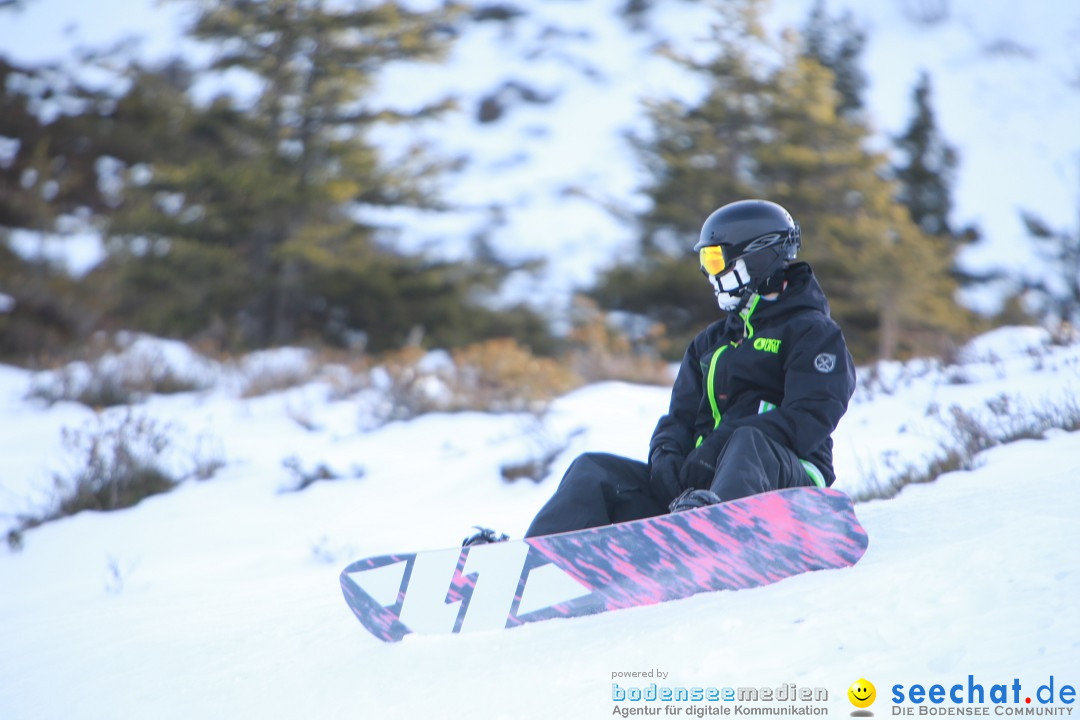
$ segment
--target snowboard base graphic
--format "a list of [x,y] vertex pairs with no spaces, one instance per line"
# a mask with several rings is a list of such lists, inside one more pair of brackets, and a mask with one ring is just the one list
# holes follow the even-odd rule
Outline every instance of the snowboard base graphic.
[[369,632],[385,642],[398,641],[410,633],[452,633],[499,629],[560,617],[575,617],[688,597],[701,592],[744,589],[765,585],[803,572],[853,566],[863,554],[869,542],[847,495],[833,489],[812,487],[779,490],[713,506],[631,522],[559,534],[469,547],[379,556],[353,562],[340,575],[341,588],[351,610]]

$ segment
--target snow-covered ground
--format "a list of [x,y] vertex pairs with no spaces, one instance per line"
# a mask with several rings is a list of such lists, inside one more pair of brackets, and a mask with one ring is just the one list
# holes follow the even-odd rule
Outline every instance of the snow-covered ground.
[[[344,393],[324,377],[288,390],[244,398],[244,375],[254,365],[301,366],[304,353],[263,354],[238,367],[222,368],[171,343],[141,338],[130,349],[189,372],[200,389],[168,396],[153,395],[130,411],[169,428],[171,460],[180,473],[200,452],[225,465],[208,481],[190,480],[125,512],[80,514],[27,531],[22,551],[0,550],[0,718],[604,718],[620,707],[652,707],[684,716],[719,709],[725,702],[617,703],[611,685],[826,688],[829,715],[848,716],[847,687],[862,677],[877,685],[876,717],[892,715],[892,686],[977,684],[1022,684],[1020,701],[995,708],[1073,709],[1069,704],[1040,705],[1035,693],[1054,676],[1055,692],[1080,683],[1080,525],[1080,434],[1051,430],[1045,437],[1002,445],[978,455],[975,469],[905,488],[894,498],[856,504],[871,539],[867,554],[854,568],[809,574],[755,590],[708,594],[669,604],[464,636],[411,637],[390,646],[373,639],[352,617],[341,596],[337,576],[348,562],[375,554],[455,545],[475,522],[520,535],[575,454],[589,448],[642,457],[655,419],[666,407],[667,389],[614,383],[590,385],[557,400],[546,415],[435,414],[373,428],[368,390]],[[836,436],[839,488],[861,495],[938,450],[950,408],[956,404],[989,425],[1008,424],[1003,408],[1027,415],[1080,398],[1080,345],[1055,346],[1041,330],[1007,329],[979,338],[966,349],[958,366],[918,361],[862,370],[860,389]],[[95,414],[77,403],[44,404],[25,395],[50,379],[0,366],[0,520],[42,505],[56,473],[69,472],[75,459],[61,441],[62,428],[107,427],[124,419],[125,407]],[[502,481],[500,467],[567,444],[542,483]],[[302,470],[324,464],[342,478],[290,493],[297,477],[282,464],[291,457]],[[659,670],[667,679],[613,680],[613,672]]]

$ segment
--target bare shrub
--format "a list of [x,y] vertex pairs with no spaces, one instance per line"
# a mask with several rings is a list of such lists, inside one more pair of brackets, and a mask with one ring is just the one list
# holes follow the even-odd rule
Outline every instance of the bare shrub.
[[917,26],[924,27],[930,27],[943,22],[951,16],[950,0],[900,0],[901,12],[907,20]]
[[[944,434],[940,440],[938,452],[922,465],[908,464],[898,468],[887,460],[892,475],[883,483],[875,472],[864,478],[866,490],[855,493],[854,500],[860,501],[893,497],[909,484],[928,483],[949,472],[973,470],[976,466],[978,454],[991,448],[1026,439],[1043,439],[1051,430],[1080,431],[1080,401],[1075,394],[1069,393],[1055,400],[1044,400],[1039,406],[1029,406],[1026,402],[1004,394],[986,400],[982,408],[974,412],[953,404],[942,419]],[[940,409],[928,408],[928,415],[940,416]]]
[[315,379],[318,373],[318,366],[308,351],[294,348],[260,351],[245,357],[240,364],[240,396],[246,398],[259,397],[301,386]]
[[609,314],[600,310],[593,300],[579,296],[574,299],[572,316],[573,326],[569,338],[572,348],[568,357],[571,369],[586,383],[613,380],[667,386],[674,381],[668,365],[660,355],[666,341],[664,325],[657,323],[646,323],[631,333],[625,322],[622,327]]
[[82,429],[63,428],[63,444],[76,458],[78,465],[71,473],[54,473],[54,486],[57,492],[56,517],[72,515],[84,510],[110,511],[133,506],[144,498],[170,490],[180,481],[163,467],[159,459],[170,443],[170,427],[145,416],[139,416],[129,411],[118,424],[112,425],[99,418],[96,426]]
[[894,497],[907,485],[930,483],[942,475],[952,472],[974,469],[974,458],[964,453],[962,449],[951,444],[947,441],[942,441],[939,445],[939,451],[930,459],[921,465],[909,463],[898,466],[893,457],[886,460],[887,477],[883,480],[876,469],[864,474],[864,482],[861,489],[852,494],[852,498],[856,503],[876,499],[886,499]]
[[[162,341],[123,333],[113,337],[97,336],[71,361],[52,370],[39,373],[33,378],[27,397],[43,401],[50,405],[63,401],[77,402],[92,408],[105,408],[142,402],[151,394],[174,394],[199,390],[208,386],[208,380],[190,367],[188,372],[181,371],[176,362],[168,358],[162,348]],[[189,351],[188,365],[209,364],[199,356]]]
[[207,479],[224,465],[224,457],[218,453],[207,453],[205,437],[200,439],[191,458],[191,472],[180,472],[164,457],[171,451],[175,427],[146,416],[135,414],[130,408],[123,415],[110,418],[98,414],[94,422],[83,427],[62,429],[62,444],[69,457],[70,470],[53,472],[53,499],[50,507],[37,516],[20,516],[19,524],[8,532],[8,544],[14,551],[22,547],[25,531],[49,522],[87,510],[105,512],[133,507],[148,497],[170,491],[188,477]]
[[191,456],[192,467],[189,476],[201,481],[209,480],[220,470],[225,467],[227,463],[225,453],[220,439],[205,432],[197,436]]
[[318,462],[314,466],[305,468],[301,459],[294,454],[282,460],[282,466],[288,470],[294,481],[292,486],[284,489],[283,492],[301,492],[317,482],[339,480],[346,477],[361,478],[366,473],[362,467],[354,466],[347,475],[332,468],[324,462]]
[[373,386],[381,395],[380,407],[376,413],[383,422],[410,419],[431,412],[449,409],[449,403],[446,399],[446,379],[452,372],[447,367],[430,362],[428,353],[417,347],[408,347],[396,352],[386,355],[378,367],[373,370]]
[[480,410],[492,412],[542,412],[554,398],[581,385],[581,378],[554,359],[535,356],[511,339],[495,339],[471,345],[452,354],[455,371],[450,383],[453,407],[457,410]]
[[371,364],[369,356],[362,354],[350,353],[346,356],[342,356],[339,352],[323,350],[323,355],[319,362],[322,367],[321,378],[328,386],[328,392],[327,399],[331,401],[343,400],[354,396],[360,392],[371,388]]
[[426,352],[413,346],[385,356],[379,366],[373,369],[371,387],[378,392],[379,406],[374,412],[382,422],[410,419],[431,412],[479,411],[500,413],[513,412],[542,413],[553,399],[579,386],[582,382],[577,375],[554,359],[536,356],[510,339],[492,339],[451,352]]
[[548,428],[541,414],[533,417],[523,432],[529,442],[531,452],[523,459],[502,464],[500,468],[500,474],[504,481],[511,483],[520,480],[529,480],[536,483],[542,482],[551,472],[552,467],[560,455],[567,451],[573,438],[583,433],[584,429],[580,428],[573,431],[566,437],[557,437]]

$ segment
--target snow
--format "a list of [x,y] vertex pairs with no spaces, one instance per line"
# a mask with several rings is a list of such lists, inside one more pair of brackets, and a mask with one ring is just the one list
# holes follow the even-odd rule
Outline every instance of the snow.
[[[932,483],[906,486],[894,497],[855,505],[871,542],[855,568],[807,574],[754,590],[707,594],[668,604],[472,635],[409,637],[399,644],[381,644],[356,623],[341,596],[337,574],[354,559],[390,552],[453,546],[478,522],[520,536],[576,453],[597,449],[642,458],[655,420],[666,409],[668,388],[610,382],[587,386],[558,399],[546,414],[434,414],[372,428],[362,393],[341,397],[316,373],[300,386],[245,398],[230,366],[217,366],[216,382],[182,394],[151,396],[130,411],[170,425],[178,450],[191,451],[196,437],[209,437],[225,464],[211,480],[187,479],[174,491],[113,514],[85,512],[27,531],[22,551],[0,551],[0,717],[7,718],[482,718],[598,718],[612,715],[612,672],[662,669],[668,686],[777,687],[788,683],[828,689],[830,715],[849,715],[846,688],[862,676],[877,684],[876,716],[890,714],[890,686],[966,683],[969,675],[986,686],[1018,680],[1029,695],[1053,675],[1057,686],[1080,683],[1080,572],[1075,553],[1080,541],[1080,432],[1050,431],[1041,439],[1009,443],[979,454],[973,471],[949,473]],[[838,487],[854,495],[874,489],[899,463],[932,455],[945,427],[930,406],[983,410],[1003,393],[1032,407],[1079,396],[1080,345],[1056,346],[1032,329],[1013,327],[979,338],[963,351],[964,366],[922,361],[860,369],[860,388],[836,435]],[[0,530],[14,513],[43,508],[57,471],[71,461],[59,440],[62,429],[122,419],[127,407],[95,412],[70,401],[49,405],[25,396],[40,376],[0,365]],[[554,442],[567,445],[542,482],[504,482],[498,468],[531,457]],[[339,477],[294,493],[295,479],[282,462],[292,456],[304,470],[325,462]],[[160,347],[156,357],[181,357],[173,344],[139,336],[128,347]],[[284,351],[259,361],[294,369],[304,353]],[[709,703],[670,703],[686,711]]]
[[47,263],[62,269],[74,277],[83,276],[99,264],[104,254],[104,250],[100,235],[95,232],[78,232],[62,234],[46,234],[18,229],[10,232],[6,240],[10,248],[24,258]]

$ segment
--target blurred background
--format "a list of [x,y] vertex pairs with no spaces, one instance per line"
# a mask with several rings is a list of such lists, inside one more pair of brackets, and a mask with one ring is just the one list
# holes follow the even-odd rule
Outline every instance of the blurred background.
[[53,367],[107,347],[120,330],[185,341],[200,352],[223,356],[292,345],[376,360],[440,348],[513,363],[552,362],[580,379],[655,380],[660,366],[680,356],[690,336],[719,314],[691,250],[702,221],[716,206],[757,196],[784,204],[803,226],[803,258],[813,265],[858,361],[948,355],[974,334],[1005,324],[1040,324],[1067,336],[1080,317],[1080,6],[1070,1],[883,0],[871,4],[839,0],[508,0],[497,2],[298,0],[0,0],[0,361],[34,369]]

